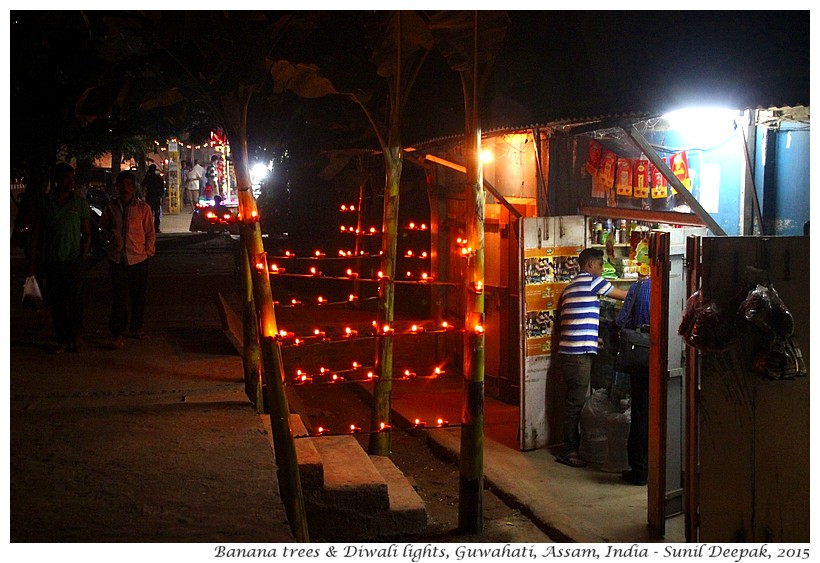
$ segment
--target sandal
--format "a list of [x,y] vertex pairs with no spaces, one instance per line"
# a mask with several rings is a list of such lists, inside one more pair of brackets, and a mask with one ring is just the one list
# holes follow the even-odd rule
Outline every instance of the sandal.
[[576,468],[586,467],[587,463],[579,457],[576,452],[572,452],[565,454],[561,454],[556,456],[555,460],[560,463]]

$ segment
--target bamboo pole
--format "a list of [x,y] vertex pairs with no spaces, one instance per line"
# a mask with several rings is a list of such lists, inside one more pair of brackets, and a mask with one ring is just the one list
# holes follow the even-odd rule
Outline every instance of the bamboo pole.
[[[243,221],[240,228],[251,263],[253,295],[260,326],[260,345],[263,367],[262,371],[268,402],[280,494],[286,509],[290,526],[297,542],[309,542],[307,522],[297,460],[290,422],[290,414],[284,388],[284,374],[281,353],[276,335],[278,331],[273,306],[266,255],[263,249],[259,221]],[[240,190],[240,209],[242,209],[242,198],[249,198],[244,208],[249,209],[253,203],[253,196],[246,190]]]
[[464,387],[460,452],[459,501],[459,528],[462,532],[479,533],[483,530],[483,476],[484,380],[485,357],[484,340],[484,216],[485,198],[481,160],[481,132],[479,115],[478,56],[478,15],[476,12],[474,26],[474,64],[470,88],[464,88],[467,114],[466,135],[467,171],[466,196],[466,233],[468,244],[473,250],[467,257],[467,266],[464,280],[465,289]]
[[244,243],[240,249],[242,256],[243,320],[243,365],[246,394],[254,405],[258,414],[266,412],[260,366],[260,351],[257,319],[253,296],[253,289],[250,263]]

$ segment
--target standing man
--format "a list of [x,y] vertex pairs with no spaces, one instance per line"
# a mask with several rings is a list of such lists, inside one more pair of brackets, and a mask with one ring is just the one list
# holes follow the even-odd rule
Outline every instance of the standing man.
[[62,353],[67,350],[78,352],[82,349],[82,309],[81,288],[83,265],[91,245],[90,209],[86,200],[74,193],[75,185],[74,169],[68,163],[58,163],[54,170],[54,189],[42,199],[35,214],[29,250],[27,275],[35,275],[38,260],[42,260],[46,296],[51,304],[57,343],[56,353]]
[[135,197],[136,188],[135,175],[126,170],[118,175],[116,182],[119,195],[106,206],[103,212],[100,225],[109,238],[110,243],[108,256],[110,277],[112,282],[112,304],[109,326],[113,339],[112,347],[121,349],[124,345],[123,337],[127,325],[131,336],[142,339],[146,337],[143,327],[147,285],[149,258],[155,254],[155,233],[152,211],[146,203]]
[[[622,472],[622,479],[628,483],[639,486],[646,485],[648,472],[648,440],[649,366],[645,365],[640,370],[630,373],[631,420],[627,444],[627,457],[630,470]],[[623,306],[616,319],[616,323],[619,328],[635,328],[650,324],[650,286],[648,258],[644,253],[639,266],[639,282],[632,284],[629,289]],[[634,299],[634,305],[630,305]]]
[[211,199],[217,195],[222,195],[219,183],[219,177],[218,168],[220,159],[219,155],[213,154],[210,159],[210,162],[206,171],[206,189],[207,199]]
[[188,170],[186,184],[186,188],[192,208],[192,212],[194,210],[199,200],[200,186],[200,181],[204,170],[196,160],[194,166]]
[[587,464],[578,455],[580,440],[579,424],[581,411],[587,396],[593,359],[597,353],[600,310],[599,298],[604,296],[624,300],[627,292],[615,287],[601,276],[603,271],[603,253],[600,249],[586,248],[579,254],[578,261],[580,271],[567,286],[561,295],[560,316],[560,334],[557,359],[564,386],[565,398],[565,413],[563,427],[563,451],[555,458],[558,462],[574,467],[583,467]]
[[145,194],[146,200],[152,211],[154,227],[156,233],[160,233],[160,226],[162,207],[162,200],[165,194],[165,184],[163,178],[156,172],[156,165],[151,164],[148,169],[142,183]]

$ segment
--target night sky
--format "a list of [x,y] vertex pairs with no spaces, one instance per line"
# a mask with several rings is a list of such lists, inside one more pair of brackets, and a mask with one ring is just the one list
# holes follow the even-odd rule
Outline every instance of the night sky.
[[[734,108],[794,105],[809,105],[809,11],[509,11],[511,23],[487,91],[488,106],[483,118],[486,127],[636,112],[661,113],[683,105],[722,105]],[[452,111],[456,127],[462,127],[463,109],[460,105],[460,84],[456,76],[447,76],[443,61],[434,52],[428,61],[427,73],[421,77],[413,99],[430,111],[442,112],[435,124],[450,124],[446,111]],[[429,92],[444,92],[444,87],[455,88],[456,104],[438,106],[416,99]],[[436,134],[419,124],[419,135]]]

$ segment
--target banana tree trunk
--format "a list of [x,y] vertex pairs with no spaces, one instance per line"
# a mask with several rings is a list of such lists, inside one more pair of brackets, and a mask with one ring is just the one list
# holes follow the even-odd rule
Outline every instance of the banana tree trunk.
[[369,445],[369,453],[375,455],[388,456],[391,450],[391,435],[389,431],[379,432],[382,424],[389,426],[391,422],[391,400],[393,369],[393,345],[392,328],[394,316],[395,273],[399,200],[399,190],[402,167],[401,150],[399,146],[393,146],[385,153],[386,173],[382,244],[383,257],[382,262],[383,277],[379,286],[378,315],[378,346],[376,366],[379,377],[374,386],[374,404],[371,421]]

